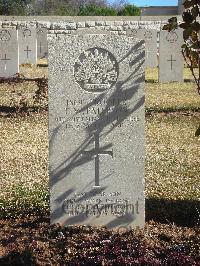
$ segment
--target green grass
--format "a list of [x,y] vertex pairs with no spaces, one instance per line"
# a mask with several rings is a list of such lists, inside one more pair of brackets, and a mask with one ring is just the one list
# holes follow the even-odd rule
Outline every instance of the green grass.
[[[154,116],[151,118],[147,118],[146,127],[146,194],[147,198],[155,198],[171,200],[196,200],[200,199],[199,178],[200,153],[199,138],[194,136],[194,132],[200,121],[200,115],[194,116],[184,116],[166,117]],[[0,142],[1,162],[1,203],[7,206],[20,208],[29,205],[30,207],[47,206],[48,184],[48,147],[47,124],[47,116],[36,115],[38,116],[22,118],[0,118],[1,132]]]
[[[179,83],[175,82],[171,83],[158,83],[158,73],[157,69],[146,69],[146,77],[145,92],[146,100],[145,104],[147,112],[152,110],[160,112],[173,111],[195,111],[200,109],[200,98],[197,93],[196,86],[194,82]],[[34,82],[22,82],[24,83],[12,84],[0,84],[0,106],[13,106],[17,107],[20,106],[20,100],[24,97],[26,97],[26,102],[28,107],[33,107],[34,105],[33,97],[35,92],[38,88]],[[33,78],[34,77],[48,77],[47,68],[34,66],[30,67],[25,66],[21,67],[21,71],[24,76]],[[192,78],[189,70],[185,68],[185,77]],[[43,103],[44,107],[47,101]]]
[[[196,86],[194,82],[190,82],[180,83],[176,82],[168,83],[158,83],[158,76],[157,69],[146,69],[146,79],[147,83],[145,84],[146,108],[147,110],[162,111],[172,111],[183,110],[190,111],[200,109],[200,98],[197,93]],[[184,76],[188,78],[192,78],[188,69],[185,69]]]
[[161,111],[165,111],[169,110],[173,111],[182,110],[187,110],[189,111],[196,110],[200,109],[200,98],[196,92],[194,84],[190,83],[178,84],[179,83],[164,84],[160,84],[156,83],[158,84],[149,84],[145,87],[146,91],[146,109],[148,110]]
[[185,199],[190,200],[196,200],[200,199],[200,182],[199,178],[200,152],[200,139],[194,136],[195,130],[200,122],[200,115],[188,117],[187,116],[165,117],[154,117],[147,119],[146,128],[146,192],[147,197],[162,198],[177,200],[181,200]]
[[36,91],[38,87],[37,86],[34,82],[22,82],[24,83],[12,84],[14,85],[4,84],[0,84],[0,106],[12,106],[16,107],[20,105],[20,101],[24,95],[26,97],[26,101],[28,106],[33,106],[34,104],[33,96],[35,95],[35,91]]
[[[0,141],[1,163],[0,181],[1,187],[1,203],[6,202],[9,206],[8,202],[16,203],[16,205],[20,205],[23,202],[32,202],[25,199],[29,193],[35,191],[37,187],[45,188],[46,192],[48,187],[48,163],[47,159],[48,153],[47,124],[47,116],[35,115],[34,117],[20,118],[0,118],[1,136]],[[36,194],[31,196],[35,205],[40,204],[41,197],[37,198]],[[26,191],[26,194],[21,192]]]

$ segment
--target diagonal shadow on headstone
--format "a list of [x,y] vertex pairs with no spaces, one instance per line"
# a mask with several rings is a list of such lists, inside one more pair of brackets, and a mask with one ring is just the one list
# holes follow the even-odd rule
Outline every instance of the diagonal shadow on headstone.
[[[143,96],[137,100],[133,106],[126,106],[126,102],[134,96],[137,92],[139,88],[139,84],[144,80],[144,73],[140,73],[140,70],[144,62],[144,53],[142,50],[136,59],[130,62],[130,65],[132,68],[137,61],[141,61],[133,70],[131,74],[122,81],[120,81],[116,84],[116,88],[112,94],[107,100],[107,103],[104,110],[99,114],[99,118],[98,121],[103,125],[101,128],[97,129],[96,125],[97,121],[91,123],[86,130],[86,137],[76,150],[64,161],[56,168],[52,171],[50,168],[50,174],[52,177],[50,183],[51,188],[58,182],[64,178],[67,178],[71,171],[72,171],[77,167],[85,164],[92,160],[93,160],[93,155],[86,156],[82,156],[82,151],[87,150],[89,146],[93,143],[94,139],[94,132],[102,136],[108,135],[111,131],[115,129],[118,125],[124,121],[133,113],[144,104],[144,98]],[[101,93],[91,102],[82,107],[75,115],[80,112],[82,112],[100,100],[104,98],[105,93]],[[84,214],[81,214],[74,217],[69,218],[66,220],[66,224],[72,224],[80,222],[85,220]],[[50,140],[50,146],[54,146],[54,139],[59,132],[62,127],[62,122],[52,133]],[[135,50],[140,48],[143,43],[143,41],[132,48],[126,55],[126,57],[123,57],[118,61],[121,62],[131,55]],[[123,218],[119,217],[110,222],[107,226],[111,227],[117,225]],[[101,149],[102,152],[108,149],[112,148],[112,141],[108,145],[104,145]],[[116,98],[117,97],[122,100],[117,104],[119,105],[112,104],[112,99]],[[55,201],[61,202],[66,196],[64,192],[62,196],[61,194]],[[117,118],[116,114],[120,107],[124,114]],[[101,193],[105,188],[104,187],[94,193],[96,194]],[[89,193],[88,196],[85,196],[79,199],[80,202],[89,197]],[[105,110],[111,108],[112,106],[112,111],[107,114]],[[106,131],[105,129],[108,125],[112,125],[110,129]],[[56,218],[63,215],[60,211],[60,215],[56,215]],[[105,121],[104,119],[106,115],[108,119]],[[70,192],[73,193],[73,187]],[[131,217],[125,217],[126,220]],[[89,191],[92,193],[93,191]]]

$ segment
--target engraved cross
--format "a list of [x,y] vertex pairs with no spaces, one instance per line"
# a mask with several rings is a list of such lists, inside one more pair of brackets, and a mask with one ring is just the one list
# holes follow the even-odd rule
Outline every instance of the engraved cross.
[[27,54],[27,58],[29,58],[29,52],[33,51],[31,50],[29,50],[28,45],[26,50],[24,50]]
[[3,59],[0,60],[4,61],[4,67],[6,71],[6,67],[7,65],[6,64],[8,63],[6,62],[12,59],[8,59],[6,53],[5,56]]
[[175,62],[177,61],[172,59],[173,56],[171,54],[171,59],[170,59],[166,61],[171,62],[171,71],[173,68],[173,62]]
[[100,148],[99,139],[99,134],[94,134],[94,136],[95,148],[91,150],[87,151],[84,151],[80,154],[85,155],[96,158],[95,159],[95,183],[94,187],[100,187],[99,180],[99,175],[100,177],[99,170],[100,155],[109,155],[113,157],[113,150],[107,151],[109,150],[105,150],[102,148]]

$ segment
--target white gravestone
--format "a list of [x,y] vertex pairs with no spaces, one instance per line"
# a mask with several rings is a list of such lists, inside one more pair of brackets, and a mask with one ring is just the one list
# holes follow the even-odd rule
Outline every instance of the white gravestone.
[[0,29],[0,77],[11,77],[18,73],[19,73],[19,60],[18,55],[17,36],[17,30],[15,29]]
[[41,27],[42,28],[37,28],[37,53],[38,59],[45,58],[47,58],[48,52],[47,35],[47,28]]
[[50,189],[51,223],[59,223],[63,225],[94,225],[99,226],[103,225],[112,228],[123,226],[144,226],[144,84],[144,42],[130,37],[104,34],[64,35],[48,34],[49,56],[49,149]]
[[145,41],[145,66],[147,67],[154,68],[158,66],[157,48],[157,31],[152,29],[140,29],[139,31],[138,38],[140,39],[144,39]]
[[175,81],[179,82],[183,82],[183,77],[184,61],[183,56],[181,52],[181,46],[183,43],[183,31],[181,30],[177,30],[169,32],[167,31],[161,30],[160,33],[159,55],[159,82],[171,82]]
[[18,40],[19,46],[19,63],[22,64],[27,64],[25,63],[32,64],[36,64],[37,62],[37,44],[36,31],[36,27],[20,27],[18,31],[19,37],[19,42]]
[[127,31],[127,35],[136,38],[141,39],[145,41],[145,66],[153,68],[158,66],[157,46],[157,32],[156,30],[148,29],[130,29],[128,30]]

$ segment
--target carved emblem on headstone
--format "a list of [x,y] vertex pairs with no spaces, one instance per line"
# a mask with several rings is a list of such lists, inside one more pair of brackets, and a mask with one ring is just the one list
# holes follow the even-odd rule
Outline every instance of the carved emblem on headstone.
[[26,38],[31,36],[31,30],[27,28],[26,27],[23,31],[23,36]]
[[151,31],[147,30],[144,34],[145,41],[146,39],[147,41],[152,39],[152,35],[153,35]]
[[118,78],[119,72],[119,68],[118,63],[116,59],[112,53],[102,48],[95,47],[89,49],[81,54],[76,62],[74,66],[74,76],[77,83],[85,90],[91,92],[101,92],[111,88],[116,82]]
[[175,43],[178,39],[178,36],[175,32],[171,31],[173,32],[169,32],[167,35],[166,40],[171,43]]
[[44,35],[44,31],[41,29],[40,28],[37,32],[37,34],[41,36]]
[[3,41],[9,41],[11,37],[11,35],[9,31],[7,30],[0,30],[0,40]]

